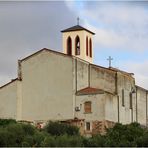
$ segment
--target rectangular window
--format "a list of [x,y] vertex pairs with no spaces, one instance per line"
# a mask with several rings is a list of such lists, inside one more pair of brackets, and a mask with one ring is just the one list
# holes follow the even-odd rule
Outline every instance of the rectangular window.
[[125,102],[124,97],[124,89],[122,89],[122,106],[125,106],[125,103],[124,100]]
[[91,102],[89,101],[87,102],[85,102],[84,105],[84,112],[87,113],[91,113]]
[[130,100],[130,109],[132,109],[132,93],[129,94]]
[[90,131],[90,122],[86,122],[86,130],[89,131]]

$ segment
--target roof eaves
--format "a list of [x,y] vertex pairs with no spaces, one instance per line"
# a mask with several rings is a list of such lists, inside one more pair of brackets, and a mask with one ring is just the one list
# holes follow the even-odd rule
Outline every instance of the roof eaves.
[[1,86],[0,87],[1,90],[3,88],[16,81],[20,79],[16,78],[14,79],[13,79],[9,82]]
[[81,26],[77,25],[63,30],[60,32],[66,32],[77,31],[84,30],[94,35],[95,35],[95,33]]
[[20,62],[25,61],[38,54],[42,52],[43,51],[51,52],[54,53],[64,56],[72,58],[73,57],[66,54],[56,51],[50,49],[44,48],[40,50],[24,58],[19,61],[22,61]]
[[140,86],[136,85],[135,84],[136,87],[143,90],[148,92],[148,90]]
[[95,88],[87,87],[85,88],[84,88],[80,90],[79,89],[76,93],[76,95],[91,95],[100,94],[104,94],[104,90]]

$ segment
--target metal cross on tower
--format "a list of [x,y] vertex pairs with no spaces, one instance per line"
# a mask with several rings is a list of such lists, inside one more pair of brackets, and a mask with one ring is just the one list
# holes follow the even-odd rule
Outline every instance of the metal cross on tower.
[[110,55],[107,60],[109,61],[109,69],[111,67],[111,63],[113,59],[113,57],[112,59]]
[[79,25],[80,18],[78,16],[77,19],[77,25]]

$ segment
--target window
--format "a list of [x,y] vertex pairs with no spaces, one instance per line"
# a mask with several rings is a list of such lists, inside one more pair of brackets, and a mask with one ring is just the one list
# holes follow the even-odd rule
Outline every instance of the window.
[[122,89],[122,106],[125,106],[124,97],[124,89]]
[[91,113],[91,103],[92,102],[88,101],[84,103],[84,112],[87,113]]
[[67,42],[67,54],[71,56],[72,54],[72,41],[70,37],[68,37]]
[[80,40],[78,35],[75,39],[75,55],[80,55]]
[[89,52],[91,58],[92,56],[92,42],[90,38],[89,43]]
[[88,57],[88,37],[86,37],[86,54]]
[[90,131],[90,122],[86,122],[86,130],[89,131]]
[[130,102],[130,109],[132,109],[132,93],[129,94]]

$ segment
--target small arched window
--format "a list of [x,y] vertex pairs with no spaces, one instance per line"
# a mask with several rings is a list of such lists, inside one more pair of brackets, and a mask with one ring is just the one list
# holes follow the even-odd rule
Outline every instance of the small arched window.
[[79,36],[76,36],[75,41],[75,55],[80,55],[80,40]]
[[92,42],[90,37],[89,44],[89,49],[90,57],[92,57]]
[[67,42],[67,54],[71,56],[72,54],[72,42],[71,37],[68,37]]
[[88,57],[88,37],[86,37],[86,54]]

